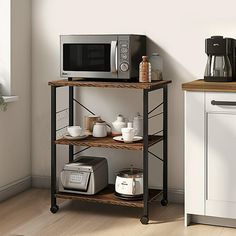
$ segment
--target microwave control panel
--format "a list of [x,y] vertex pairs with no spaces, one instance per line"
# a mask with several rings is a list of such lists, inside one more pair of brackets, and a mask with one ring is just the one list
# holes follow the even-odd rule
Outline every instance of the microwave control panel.
[[120,43],[119,48],[120,48],[119,53],[120,64],[119,66],[121,71],[123,72],[127,72],[129,69],[129,46],[128,41],[124,40],[123,40],[118,43]]

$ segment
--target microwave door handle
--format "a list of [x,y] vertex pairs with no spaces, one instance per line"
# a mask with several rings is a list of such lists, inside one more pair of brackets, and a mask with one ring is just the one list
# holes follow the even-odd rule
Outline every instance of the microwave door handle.
[[117,41],[111,41],[111,52],[110,56],[111,66],[111,71],[112,73],[116,73],[117,71]]

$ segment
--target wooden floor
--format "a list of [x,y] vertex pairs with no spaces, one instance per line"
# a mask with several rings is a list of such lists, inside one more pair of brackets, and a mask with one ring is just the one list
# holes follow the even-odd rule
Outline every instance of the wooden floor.
[[50,195],[48,190],[32,189],[23,193],[4,202],[0,203],[0,235],[25,235],[29,236],[38,235],[49,236],[60,235],[76,235],[81,236],[85,235],[108,236],[159,236],[231,236],[236,235],[236,229],[203,225],[193,225],[187,228],[184,227],[183,212],[183,205],[171,204],[167,207],[161,207],[159,203],[153,203],[150,214],[150,221],[149,225],[143,225],[138,221],[141,214],[141,209],[114,206],[99,204],[85,203],[73,201],[60,201],[60,210],[54,215],[49,212],[50,200]]

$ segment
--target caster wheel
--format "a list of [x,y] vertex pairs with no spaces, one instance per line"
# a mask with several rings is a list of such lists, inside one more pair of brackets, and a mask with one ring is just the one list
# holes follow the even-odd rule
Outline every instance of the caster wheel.
[[147,223],[148,225],[149,220],[150,219],[146,216],[142,216],[140,220],[141,223],[146,225]]
[[59,208],[56,204],[54,207],[53,205],[50,209],[50,210],[54,215],[59,209]]
[[162,199],[161,202],[162,207],[163,206],[167,206],[168,205],[168,201],[166,199]]

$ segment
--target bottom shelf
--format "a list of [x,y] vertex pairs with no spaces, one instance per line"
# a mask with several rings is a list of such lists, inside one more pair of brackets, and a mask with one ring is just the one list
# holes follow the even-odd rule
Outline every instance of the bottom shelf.
[[[59,192],[55,195],[58,198],[68,199],[72,199],[82,201],[92,202],[108,204],[124,206],[132,207],[136,207],[140,208],[144,207],[143,200],[135,201],[121,200],[114,195],[114,185],[109,185],[109,186],[95,195],[86,195],[69,193]],[[153,189],[149,189],[149,202],[153,201],[158,196],[162,193],[162,190]]]

